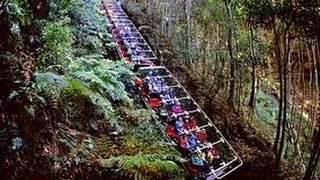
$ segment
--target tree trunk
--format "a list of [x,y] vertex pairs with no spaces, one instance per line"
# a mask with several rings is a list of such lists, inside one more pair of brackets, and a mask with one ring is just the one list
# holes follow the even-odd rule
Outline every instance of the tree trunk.
[[192,0],[184,0],[183,6],[184,4],[184,10],[186,22],[187,23],[186,30],[187,37],[186,39],[186,43],[188,50],[188,56],[189,62],[190,64],[192,60],[191,55],[191,16],[192,4]]
[[277,162],[279,162],[280,164],[281,157],[283,150],[285,137],[286,127],[287,116],[288,98],[288,66],[290,59],[291,53],[289,32],[285,32],[285,51],[283,71],[283,115],[281,129],[281,133],[280,140],[279,149],[277,153]]
[[280,136],[281,131],[283,107],[283,62],[281,61],[281,57],[280,40],[280,36],[275,23],[273,29],[274,33],[274,42],[276,47],[275,48],[275,55],[277,60],[279,77],[280,85],[280,95],[279,102],[278,115],[278,119],[276,136],[274,144],[274,151],[277,156]]
[[254,32],[254,27],[250,22],[250,45],[251,63],[252,68],[251,77],[251,82],[252,80],[251,89],[251,93],[248,105],[251,111],[251,116],[254,114],[256,98],[256,88],[257,78],[256,63],[257,65],[256,58],[256,54],[254,44],[255,33]]
[[312,140],[313,138],[313,149],[311,153],[307,168],[305,172],[304,180],[308,180],[313,179],[315,173],[317,168],[318,163],[320,159],[319,160],[320,154],[320,134],[319,125],[318,128],[314,134]]
[[313,100],[314,102],[312,118],[313,123],[312,128],[312,133],[313,135],[313,131],[316,126],[317,120],[318,101],[319,94],[318,75],[317,65],[316,48],[315,43],[313,40],[311,46],[312,52],[312,56],[314,72],[314,83],[315,89],[314,87],[315,92],[313,94]]
[[227,46],[229,55],[230,57],[230,75],[231,81],[230,79],[229,94],[228,101],[233,107],[233,108],[235,107],[234,100],[235,98],[236,82],[235,76],[236,74],[234,55],[234,51],[233,38],[234,37],[233,32],[233,18],[231,6],[231,1],[229,0],[224,0],[227,11],[228,21],[229,19],[228,34],[228,41],[227,39],[228,44]]

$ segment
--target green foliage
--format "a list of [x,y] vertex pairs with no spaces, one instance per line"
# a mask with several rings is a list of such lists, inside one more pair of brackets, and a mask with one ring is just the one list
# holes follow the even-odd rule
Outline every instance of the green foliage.
[[114,119],[115,117],[115,112],[109,100],[104,97],[99,93],[91,89],[78,79],[72,79],[68,80],[68,85],[64,90],[63,95],[65,96],[70,95],[75,96],[82,99],[87,98],[97,107],[98,107],[97,111],[101,113],[105,116],[106,119]]
[[7,13],[8,17],[8,23],[10,24],[10,28],[11,34],[13,34],[15,38],[20,38],[21,36],[21,28],[22,26],[27,24],[30,22],[31,16],[30,14],[25,7],[24,1],[22,0],[13,0],[8,3],[6,8],[5,11]]
[[[252,60],[250,52],[250,36],[248,31],[243,29],[244,30],[240,30],[238,34],[238,49],[239,51],[237,52],[238,62],[240,63],[249,64],[249,66],[252,62]],[[260,37],[257,36],[253,37],[254,42],[253,47],[255,50],[255,54],[256,56],[254,62],[256,65],[262,65],[266,63],[265,55],[266,55],[268,48],[267,42],[266,42],[259,36]]]
[[164,136],[159,129],[156,129],[154,125],[146,121],[142,121],[134,126],[130,125],[125,127],[123,135],[121,138],[117,139],[113,142],[107,139],[98,145],[98,148],[103,158],[99,160],[104,167],[106,171],[115,173],[118,178],[125,178],[148,179],[154,178],[159,179],[184,179],[186,175],[183,169],[179,165],[172,161],[181,155],[169,144],[165,142]]
[[144,122],[147,122],[151,120],[151,117],[154,115],[149,110],[145,109],[133,109],[129,107],[123,106],[124,107],[120,107],[119,110],[122,114],[123,117],[127,117],[125,119],[125,121],[133,124]]
[[263,26],[269,28],[276,14],[277,8],[271,1],[267,0],[242,0],[243,6],[241,6],[241,14],[243,14],[243,17],[249,21],[255,22],[255,24],[258,24]]
[[137,126],[133,126],[125,128],[124,136],[121,142],[122,146],[121,147],[122,153],[126,155],[132,155],[136,154],[140,152],[151,154],[157,153],[162,154],[179,155],[179,153],[171,146],[165,141],[166,137],[165,139],[164,133],[163,135],[160,130],[155,128],[151,123],[145,121],[145,122],[141,121]]
[[87,1],[79,1],[77,6],[73,7],[71,11],[71,16],[73,20],[72,23],[75,27],[74,34],[76,38],[76,45],[79,50],[79,54],[95,53],[105,54],[112,46],[111,42],[112,40],[112,35],[107,32],[106,23],[106,19],[102,16],[100,11],[101,7],[99,6],[101,2],[98,0],[91,0]]
[[77,5],[77,1],[75,0],[50,0],[49,3],[50,10],[49,15],[49,19],[53,19],[55,20],[59,19],[63,19],[69,12],[73,6]]
[[210,28],[214,28],[217,22],[218,23],[223,21],[225,17],[220,15],[225,12],[223,12],[224,6],[222,2],[223,1],[209,0],[202,0],[195,4],[194,13],[196,17],[198,22],[204,29],[205,30],[210,30]]
[[121,65],[123,63],[109,61],[102,59],[99,60],[94,58],[88,59],[82,58],[78,58],[77,61],[73,61],[70,66],[70,70],[64,78],[56,74],[50,73],[35,73],[36,82],[33,86],[34,91],[49,99],[56,101],[61,98],[72,95],[84,99],[88,98],[98,108],[97,110],[105,116],[105,118],[113,122],[117,120],[115,111],[111,102],[119,102],[130,107],[133,105],[125,90],[125,86],[121,80],[125,79],[129,81],[132,78],[133,74],[129,69]]
[[275,98],[260,91],[257,93],[256,102],[256,114],[258,119],[270,125],[275,125],[275,124],[277,117],[277,113],[278,109]]
[[127,103],[131,103],[130,102],[128,95],[125,91],[125,87],[123,83],[119,81],[117,76],[124,72],[122,72],[115,69],[105,64],[99,64],[99,65],[95,67],[90,71],[79,71],[72,73],[74,77],[80,80],[86,84],[87,86],[101,94],[107,94],[110,98],[111,100],[116,101],[122,101]]
[[122,177],[130,178],[135,179],[171,179],[169,178],[185,179],[186,175],[182,168],[172,161],[167,159],[171,158],[162,154],[150,154],[146,155],[140,154],[130,156],[126,156],[112,157],[108,159],[101,159],[100,161],[103,166],[111,171],[116,172]]
[[23,0],[12,0],[8,3],[7,8],[7,12],[12,20],[17,20],[23,23],[23,24],[27,22],[29,20],[30,16],[30,15],[25,8],[25,5]]
[[55,70],[56,68],[59,70],[63,70],[64,68],[69,62],[72,56],[72,52],[73,36],[72,32],[67,20],[64,20],[56,22],[47,21],[42,29],[41,38],[43,45],[39,59],[40,59],[40,64],[39,68],[43,68],[49,70]]
[[35,82],[33,85],[33,89],[34,89],[38,92],[48,97],[52,97],[56,98],[59,97],[61,91],[67,84],[64,79],[60,76],[56,74],[48,72],[44,73],[36,73],[34,74],[35,78]]

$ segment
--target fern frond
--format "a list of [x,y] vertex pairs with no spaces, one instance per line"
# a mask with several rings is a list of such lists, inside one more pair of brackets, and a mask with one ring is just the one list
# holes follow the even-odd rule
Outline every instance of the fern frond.
[[100,159],[99,161],[104,168],[117,172],[122,174],[128,178],[133,177],[136,179],[149,179],[153,178],[160,179],[166,179],[171,178],[184,179],[185,175],[184,170],[178,165],[172,161],[170,161],[166,155],[156,154],[138,154],[133,156],[124,156],[112,157],[108,159]]
[[115,119],[115,112],[110,101],[97,92],[94,91],[88,87],[81,81],[77,79],[71,79],[68,81],[68,85],[65,90],[66,91],[70,93],[81,94],[88,97],[94,105],[98,107],[100,112],[104,115],[106,119]]

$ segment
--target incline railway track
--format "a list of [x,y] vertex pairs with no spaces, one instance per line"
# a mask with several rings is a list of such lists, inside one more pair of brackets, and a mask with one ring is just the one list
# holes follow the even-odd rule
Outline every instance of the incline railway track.
[[143,100],[148,108],[157,114],[161,123],[165,125],[164,133],[170,141],[181,153],[183,157],[181,164],[189,173],[193,179],[221,179],[234,171],[242,165],[242,161],[230,144],[186,90],[171,72],[165,66],[157,66],[159,61],[154,52],[122,8],[119,2],[110,0],[103,3],[104,12],[107,19],[109,29],[111,32],[116,43],[117,50],[121,60],[125,61],[134,65],[134,70],[139,76],[135,83]]

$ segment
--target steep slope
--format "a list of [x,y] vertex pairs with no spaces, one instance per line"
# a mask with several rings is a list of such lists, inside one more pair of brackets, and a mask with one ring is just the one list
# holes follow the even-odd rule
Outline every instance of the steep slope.
[[[275,163],[275,157],[272,151],[271,143],[260,135],[256,129],[258,127],[252,127],[242,115],[235,112],[227,103],[222,94],[215,97],[206,95],[202,86],[203,82],[195,76],[194,72],[189,69],[187,65],[183,64],[180,58],[179,52],[175,52],[171,43],[171,40],[164,36],[160,36],[160,27],[155,24],[144,12],[143,6],[130,2],[125,4],[127,12],[135,23],[142,30],[143,34],[151,43],[156,52],[162,51],[163,53],[157,55],[164,57],[166,66],[170,69],[187,88],[191,95],[196,98],[197,102],[203,102],[200,104],[208,115],[214,122],[230,142],[235,149],[239,154],[244,162],[243,166],[233,174],[225,179],[299,179],[299,175],[296,175],[295,172],[287,172],[285,167],[280,168]],[[198,69],[197,72],[202,71]]]
[[[111,61],[118,59],[113,45],[111,36],[107,30],[105,20],[100,8],[102,1],[98,0],[72,1],[17,1],[0,2],[0,19],[2,32],[6,32],[5,37],[1,36],[0,47],[0,83],[1,87],[0,96],[0,161],[0,176],[4,179],[128,179],[135,177],[152,179],[161,178],[186,177],[183,169],[170,160],[180,154],[176,151],[163,140],[163,136],[156,127],[150,123],[152,114],[145,109],[131,85],[135,75],[131,72],[131,66],[121,62]],[[7,26],[15,24],[14,29]],[[11,30],[16,30],[16,35]],[[19,12],[15,14],[12,10]]]

